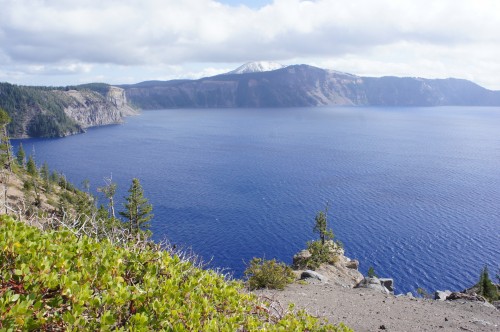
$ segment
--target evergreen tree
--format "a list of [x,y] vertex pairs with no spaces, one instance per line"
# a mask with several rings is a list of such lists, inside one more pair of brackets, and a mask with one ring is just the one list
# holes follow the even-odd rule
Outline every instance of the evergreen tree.
[[40,175],[43,180],[47,182],[49,182],[50,173],[48,165],[45,161],[42,165],[42,167],[40,169]]
[[478,294],[482,295],[483,296],[490,301],[494,301],[498,299],[498,292],[496,286],[494,285],[489,277],[489,274],[487,265],[485,265],[481,272],[479,281],[477,285],[479,288]]
[[9,139],[7,131],[7,126],[11,121],[9,114],[4,110],[0,107],[0,143],[1,159],[3,164],[5,168],[11,171],[11,165],[12,159],[11,148]]
[[332,230],[328,228],[327,211],[328,213],[328,204],[325,209],[325,212],[321,211],[316,215],[315,220],[315,225],[313,229],[314,232],[319,234],[322,246],[323,245],[324,245],[326,241],[334,239],[334,235]]
[[28,159],[28,161],[26,165],[27,170],[28,174],[33,175],[31,176],[36,176],[38,175],[38,171],[34,160],[31,154]]
[[43,186],[47,193],[51,192],[52,188],[51,187],[50,177],[50,173],[48,165],[45,161],[42,165],[42,166],[40,169],[40,175],[43,181]]
[[126,197],[125,196],[126,202],[124,205],[126,211],[119,211],[120,215],[126,219],[130,231],[135,234],[142,230],[143,231],[147,231],[150,226],[149,221],[153,216],[151,213],[152,209],[152,205],[148,203],[148,200],[144,196],[143,190],[138,179],[135,177],[132,181],[132,184],[128,191],[130,196]]
[[378,278],[378,276],[375,271],[373,267],[374,266],[370,266],[367,273],[367,276],[371,278],[375,277]]
[[19,145],[19,147],[16,156],[17,162],[20,167],[24,168],[26,164],[26,155],[21,142]]
[[59,175],[56,171],[52,171],[49,178],[50,182],[55,183],[53,184],[58,184],[59,182]]

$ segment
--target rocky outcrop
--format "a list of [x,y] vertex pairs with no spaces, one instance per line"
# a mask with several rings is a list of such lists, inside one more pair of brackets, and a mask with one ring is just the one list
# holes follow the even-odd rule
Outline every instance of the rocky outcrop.
[[452,292],[448,290],[444,290],[446,291],[435,291],[434,296],[434,298],[435,300],[444,301],[446,300],[448,296],[450,296]]
[[477,302],[491,308],[496,308],[493,304],[489,303],[484,297],[475,293],[468,294],[468,293],[457,292],[453,292],[448,296],[447,296],[446,300],[451,301],[456,301],[458,300],[468,302]]
[[363,275],[357,269],[359,265],[358,261],[352,260],[344,255],[344,250],[340,248],[336,251],[337,253],[330,263],[321,264],[320,266],[313,271],[306,267],[307,260],[311,255],[308,250],[302,250],[293,257],[293,267],[301,277],[307,281],[314,280],[318,280],[324,283],[328,283],[338,285],[347,288],[351,288],[358,284],[363,279]]
[[55,93],[60,95],[67,100],[67,104],[64,109],[65,114],[79,124],[83,128],[121,123],[126,116],[138,114],[137,110],[131,107],[128,103],[124,90],[121,88],[111,86],[105,96],[94,91],[86,90],[55,91]]
[[372,289],[376,291],[380,292],[384,294],[394,294],[394,292],[393,279],[389,278],[366,277],[362,279],[362,281],[355,286],[355,288],[361,288]]

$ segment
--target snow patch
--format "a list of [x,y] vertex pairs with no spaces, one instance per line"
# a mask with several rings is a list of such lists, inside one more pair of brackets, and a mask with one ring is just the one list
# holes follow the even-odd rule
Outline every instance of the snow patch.
[[249,62],[239,67],[234,70],[227,73],[228,74],[239,74],[259,72],[265,72],[285,68],[286,66],[280,64],[275,62],[259,61],[255,61],[257,62]]

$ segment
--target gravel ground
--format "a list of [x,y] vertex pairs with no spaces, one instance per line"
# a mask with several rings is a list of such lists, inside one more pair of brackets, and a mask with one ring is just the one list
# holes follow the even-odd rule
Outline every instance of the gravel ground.
[[335,324],[342,322],[356,331],[495,331],[500,332],[500,311],[476,302],[454,301],[440,301],[400,296],[387,295],[368,289],[354,289],[332,284],[308,283],[294,283],[282,291],[264,290],[253,292],[260,295],[276,301],[286,308],[288,303],[295,303],[296,308],[302,308],[312,315],[326,319],[330,322]]

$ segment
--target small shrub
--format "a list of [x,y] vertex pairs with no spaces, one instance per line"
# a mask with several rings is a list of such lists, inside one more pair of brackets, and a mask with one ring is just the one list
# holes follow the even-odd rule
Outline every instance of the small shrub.
[[295,276],[291,268],[284,263],[278,262],[274,259],[270,260],[266,260],[262,258],[253,258],[248,265],[244,273],[247,278],[248,286],[251,290],[261,288],[278,289],[282,290],[288,284],[295,280]]
[[428,292],[425,288],[419,287],[418,287],[416,291],[418,295],[425,299],[433,299],[433,298],[432,294]]
[[334,264],[338,261],[338,257],[342,249],[342,245],[338,242],[328,241],[323,244],[320,240],[307,242],[307,249],[311,255],[307,260],[306,267],[314,270],[318,268],[322,264],[326,263],[330,264]]
[[370,278],[377,277],[378,279],[378,276],[375,271],[373,267],[374,266],[370,266],[369,270],[368,268],[367,276]]

